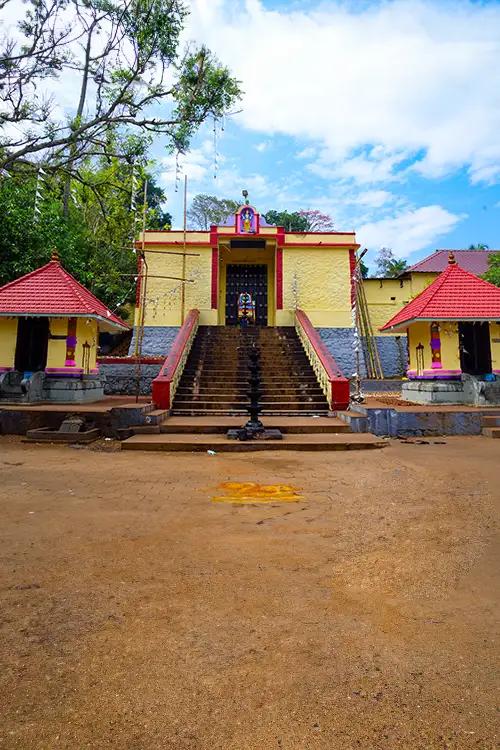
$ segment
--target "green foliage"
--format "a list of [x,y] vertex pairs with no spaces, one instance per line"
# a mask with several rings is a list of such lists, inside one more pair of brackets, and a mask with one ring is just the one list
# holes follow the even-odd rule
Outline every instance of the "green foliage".
[[472,244],[467,248],[470,250],[488,250],[489,248],[490,247],[486,244],[482,243],[478,243],[476,244]]
[[488,257],[488,269],[483,278],[487,281],[499,287],[500,287],[500,252],[498,253],[490,253]]
[[187,217],[191,228],[205,231],[209,229],[211,224],[222,224],[228,216],[235,213],[240,205],[237,201],[230,199],[221,199],[214,196],[203,194],[197,194],[193,199],[190,207],[187,212]]
[[[241,95],[239,83],[205,46],[182,51],[181,36],[188,12],[187,4],[177,0],[32,0],[28,5],[10,0],[0,0],[0,8],[11,4],[11,26],[20,30],[22,34],[6,35],[0,40],[0,120],[3,125],[12,124],[0,133],[0,167],[9,169],[43,155],[44,166],[63,168],[74,176],[76,168],[89,156],[117,156],[116,145],[126,145],[122,139],[111,147],[107,134],[129,128],[141,135],[162,135],[169,150],[186,150],[194,133],[209,116],[219,117],[228,112]],[[45,78],[61,79],[65,74],[79,82],[74,91],[74,103],[65,105],[65,118],[61,119],[44,87]]]
[[135,285],[133,275],[136,270],[136,256],[132,249],[133,215],[130,211],[131,181],[131,169],[116,161],[110,165],[95,167],[89,165],[81,170],[85,183],[73,183],[71,204],[65,217],[62,210],[63,180],[56,176],[49,176],[43,189],[38,221],[34,221],[35,177],[29,172],[19,172],[0,181],[0,220],[2,227],[0,238],[0,285],[5,283],[37,268],[49,260],[53,249],[57,249],[64,267],[113,310],[119,305],[133,300]]
[[[166,201],[166,195],[164,190],[156,184],[155,179],[149,176],[147,184],[147,199],[148,211],[146,221],[146,229],[170,230],[172,226],[172,218],[171,214],[163,209],[163,205]],[[143,199],[143,192],[137,198],[138,205]]]
[[361,260],[359,265],[360,267],[361,275],[363,279],[367,278],[369,273],[369,269],[367,265]]
[[408,267],[406,260],[395,257],[393,251],[389,248],[381,248],[375,259],[377,270],[377,274],[387,278],[396,277],[403,273]]
[[284,211],[268,210],[264,216],[268,223],[275,226],[281,226],[285,228],[285,230],[293,232],[307,232],[309,228],[308,218],[300,212],[292,212]]

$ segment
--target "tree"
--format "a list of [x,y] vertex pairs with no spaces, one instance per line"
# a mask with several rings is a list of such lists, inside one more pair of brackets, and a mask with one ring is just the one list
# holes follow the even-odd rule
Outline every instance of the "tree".
[[408,267],[406,260],[396,258],[393,253],[392,249],[383,247],[379,251],[375,259],[377,269],[377,273],[381,276],[389,278],[392,277],[396,277],[403,273]]
[[[0,285],[33,270],[49,260],[52,249],[56,248],[65,267],[81,282],[113,309],[119,305],[133,300],[137,262],[133,249],[134,213],[130,210],[133,182],[130,166],[115,158],[110,164],[105,159],[98,165],[93,159],[81,166],[83,179],[72,190],[68,214],[64,215],[62,208],[65,176],[48,174],[40,191],[40,197],[36,199],[37,179],[29,167],[19,169],[10,177],[0,180],[0,221],[2,228],[0,235]],[[139,217],[143,206],[138,203],[137,212]],[[35,202],[40,212],[35,212]]]
[[214,196],[203,194],[199,194],[193,197],[190,207],[187,212],[187,217],[192,228],[207,231],[212,224],[222,224],[230,214],[235,214],[239,207],[239,203],[231,199],[221,199]]
[[274,226],[281,226],[285,228],[285,230],[293,232],[304,232],[308,231],[309,226],[307,218],[299,212],[278,211],[274,210],[268,210],[264,215],[265,220],[270,224]]
[[467,248],[470,250],[488,250],[489,248],[490,247],[486,244],[482,243],[478,243],[476,244],[472,244]]
[[500,253],[493,253],[493,252],[488,255],[488,269],[483,278],[487,281],[499,287],[500,287]]
[[[134,147],[144,154],[143,136],[165,136],[170,149],[186,150],[194,131],[210,116],[221,117],[241,95],[238,83],[205,47],[191,47],[181,54],[180,35],[188,12],[185,5],[177,0],[30,0],[24,18],[19,18],[18,28],[24,38],[6,37],[0,50],[0,124],[3,128],[0,143],[0,169],[9,170],[19,164],[41,161],[46,167],[64,170],[72,177],[78,173],[78,165],[90,155],[109,158],[124,156],[130,159],[136,154],[132,151],[116,152],[116,131],[126,127],[139,134]],[[54,109],[54,100],[42,91],[70,76],[73,80],[76,73],[81,79],[74,106],[65,119]],[[14,0],[0,0],[0,10],[14,4]],[[64,202],[67,209],[69,190],[66,181]],[[133,141],[121,141],[122,145],[133,146]]]
[[307,220],[307,231],[314,232],[327,232],[333,230],[334,226],[332,218],[328,215],[323,213],[318,210],[300,210],[299,215]]
[[368,277],[369,269],[367,265],[361,260],[359,264],[360,268],[361,276],[364,279]]
[[[147,204],[148,208],[146,220],[146,229],[170,230],[172,225],[172,215],[167,211],[163,209],[163,205],[166,201],[166,195],[164,189],[157,185],[155,178],[148,175],[147,190]],[[138,204],[143,203],[143,191],[141,190],[136,199]]]

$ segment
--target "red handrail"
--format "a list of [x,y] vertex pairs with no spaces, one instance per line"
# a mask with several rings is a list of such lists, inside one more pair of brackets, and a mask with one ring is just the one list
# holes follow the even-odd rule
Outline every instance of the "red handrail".
[[321,364],[324,369],[330,384],[329,393],[327,396],[330,407],[335,410],[343,410],[347,408],[349,404],[349,380],[343,375],[334,358],[328,350],[320,336],[304,311],[298,309],[296,312],[296,319],[310,342]]
[[198,309],[194,309],[189,311],[182,326],[179,330],[174,340],[169,353],[162,367],[158,376],[152,381],[152,400],[158,408],[165,409],[169,409],[173,398],[172,389],[172,381],[173,381],[183,354],[194,328],[197,327],[200,313]]

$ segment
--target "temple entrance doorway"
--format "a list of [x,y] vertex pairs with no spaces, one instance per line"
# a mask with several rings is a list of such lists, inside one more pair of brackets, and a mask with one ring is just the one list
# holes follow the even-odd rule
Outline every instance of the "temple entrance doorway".
[[491,372],[492,368],[489,322],[483,322],[465,323],[459,323],[459,339],[461,368],[463,372],[472,375],[483,375]]
[[250,294],[255,306],[255,325],[267,326],[268,322],[268,269],[266,264],[228,264],[226,271],[226,298],[225,321],[226,325],[238,325],[238,301],[241,294]]
[[15,356],[15,369],[20,372],[34,372],[46,369],[47,355],[49,331],[49,319],[46,317],[34,317],[30,318],[19,318]]

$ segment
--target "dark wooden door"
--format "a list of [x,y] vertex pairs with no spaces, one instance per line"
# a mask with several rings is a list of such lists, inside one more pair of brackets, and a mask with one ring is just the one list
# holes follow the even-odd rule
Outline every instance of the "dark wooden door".
[[228,264],[226,271],[226,308],[225,317],[226,325],[238,325],[237,308],[239,294],[245,292],[250,293],[255,302],[256,324],[266,326],[268,319],[268,300],[267,265],[256,265]]
[[21,372],[34,372],[45,369],[47,361],[48,338],[49,332],[49,320],[45,317],[35,317],[31,318],[19,318],[18,325],[17,339],[15,357],[15,369]]
[[489,323],[485,322],[465,323],[459,323],[459,335],[461,368],[463,372],[473,375],[482,375],[491,373],[492,365]]

